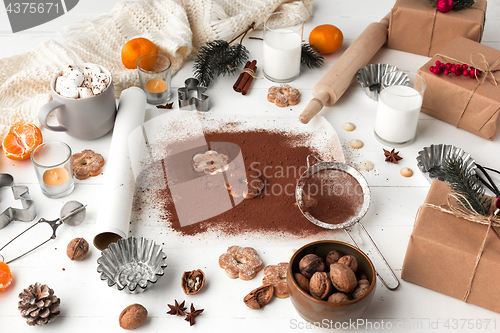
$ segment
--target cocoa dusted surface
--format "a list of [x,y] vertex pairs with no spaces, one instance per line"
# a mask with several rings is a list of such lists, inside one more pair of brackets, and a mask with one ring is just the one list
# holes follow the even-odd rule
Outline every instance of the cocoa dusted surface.
[[[277,234],[301,236],[307,237],[326,231],[308,221],[302,214],[296,204],[295,197],[295,189],[297,181],[306,169],[306,159],[309,154],[317,153],[314,149],[300,145],[301,141],[305,142],[305,135],[296,135],[279,132],[255,131],[208,133],[204,134],[207,142],[231,142],[237,144],[241,150],[246,170],[260,172],[262,179],[266,182],[266,186],[260,195],[252,199],[246,199],[231,209],[221,214],[198,223],[185,226],[181,226],[168,188],[164,190],[155,190],[153,194],[153,201],[159,205],[162,219],[169,222],[171,228],[183,235],[194,235],[208,231],[214,231],[226,234],[235,235],[250,232],[271,232]],[[192,209],[197,209],[195,202]]]

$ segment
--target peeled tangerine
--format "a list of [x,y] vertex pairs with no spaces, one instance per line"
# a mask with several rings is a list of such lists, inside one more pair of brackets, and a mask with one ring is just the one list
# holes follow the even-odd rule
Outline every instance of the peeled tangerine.
[[10,269],[8,265],[3,262],[0,262],[0,291],[4,291],[11,283],[13,278]]

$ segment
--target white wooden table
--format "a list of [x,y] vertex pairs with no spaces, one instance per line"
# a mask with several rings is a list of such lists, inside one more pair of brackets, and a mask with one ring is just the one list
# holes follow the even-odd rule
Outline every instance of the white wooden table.
[[[96,260],[101,253],[92,246],[88,258],[81,262],[72,262],[66,256],[66,244],[75,237],[93,238],[101,188],[106,176],[106,165],[102,175],[83,181],[76,181],[75,191],[63,199],[49,199],[42,195],[30,161],[10,161],[0,153],[0,171],[11,173],[17,183],[28,186],[40,218],[56,219],[62,206],[67,200],[77,200],[88,205],[86,222],[77,227],[60,227],[57,239],[30,255],[11,264],[15,280],[7,291],[0,293],[0,324],[2,332],[31,332],[17,310],[18,294],[29,285],[36,282],[48,284],[61,299],[61,315],[54,323],[35,330],[47,332],[119,332],[118,317],[123,308],[133,303],[141,303],[149,310],[149,319],[137,332],[194,331],[246,332],[291,331],[312,329],[296,312],[289,299],[275,299],[261,311],[250,310],[241,302],[244,296],[260,284],[262,273],[249,282],[228,279],[217,263],[218,256],[230,245],[238,244],[256,247],[266,263],[286,262],[288,250],[305,245],[310,239],[268,241],[264,237],[220,239],[216,242],[204,239],[172,237],[163,224],[147,211],[132,213],[131,235],[149,237],[163,245],[168,258],[168,266],[159,282],[144,293],[132,295],[109,288],[98,277]],[[321,113],[335,128],[343,145],[347,162],[355,167],[365,159],[375,163],[374,171],[364,172],[372,191],[372,203],[363,223],[376,241],[399,277],[416,212],[427,194],[429,184],[418,170],[415,158],[419,149],[437,143],[453,144],[471,153],[480,164],[500,169],[499,138],[491,142],[423,114],[419,121],[417,139],[410,145],[400,149],[404,159],[397,165],[384,163],[381,144],[374,138],[373,131],[376,103],[365,96],[357,84],[353,84],[339,102],[333,107],[326,107]],[[393,0],[359,0],[347,1],[315,0],[313,18],[306,22],[305,31],[306,37],[316,25],[328,23],[338,26],[344,32],[345,40],[340,51],[325,57],[325,65],[319,70],[304,70],[294,84],[302,93],[301,103],[291,108],[279,109],[265,101],[267,88],[273,84],[266,80],[256,80],[249,94],[245,96],[231,92],[235,77],[220,77],[209,90],[212,112],[238,114],[244,119],[246,113],[277,117],[298,116],[311,97],[311,89],[314,85],[367,25],[384,17],[394,4]],[[403,281],[398,291],[390,292],[379,283],[375,296],[357,329],[387,331],[495,331],[500,329],[500,315]],[[82,0],[72,11],[53,21],[21,33],[12,34],[5,11],[0,8],[0,58],[22,53],[49,39],[60,39],[58,32],[61,26],[88,19],[111,10],[117,1]],[[404,69],[416,71],[428,58],[383,48],[371,61],[392,64]],[[44,140],[64,140],[75,151],[90,148],[108,157],[111,134],[94,141],[79,141],[64,134],[51,132],[43,129]],[[500,1],[489,0],[483,43],[500,50]],[[207,289],[195,296],[185,296],[180,287],[180,278],[183,271],[202,268],[207,276]],[[180,318],[164,314],[175,299],[206,309],[196,320],[196,325],[191,327]],[[28,225],[20,222],[14,222],[0,232],[1,245]],[[172,79],[173,88],[181,87],[185,79],[192,76],[192,63],[187,63]],[[245,39],[245,44],[251,52],[251,57],[261,61],[261,41]],[[0,189],[2,211],[13,203],[8,189]],[[362,140],[365,146],[355,152],[347,143],[354,138]],[[416,173],[410,178],[403,178],[398,171],[403,167],[409,167]],[[357,125],[355,132],[342,131],[342,124],[348,121]],[[332,232],[330,236],[335,239],[349,241],[343,232]],[[148,105],[147,118],[159,112],[153,107]],[[262,32],[253,32],[252,36],[259,36]],[[499,278],[492,277],[493,286]]]

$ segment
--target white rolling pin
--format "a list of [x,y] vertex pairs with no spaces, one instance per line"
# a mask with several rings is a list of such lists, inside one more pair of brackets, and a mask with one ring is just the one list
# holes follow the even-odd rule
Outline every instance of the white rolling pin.
[[389,20],[389,14],[379,22],[375,22],[369,25],[348,48],[342,55],[313,88],[312,92],[314,97],[309,103],[299,117],[300,122],[306,124],[325,106],[334,105],[349,87],[357,71],[368,64],[371,59],[385,43],[387,39]]
[[96,221],[96,235],[93,242],[95,247],[101,251],[107,248],[109,244],[115,242],[121,238],[128,237],[131,212],[135,182],[134,174],[132,168],[132,162],[129,155],[129,136],[135,129],[143,124],[146,106],[146,97],[144,91],[137,87],[133,87],[127,89],[122,92],[120,97],[106,169],[106,177]]

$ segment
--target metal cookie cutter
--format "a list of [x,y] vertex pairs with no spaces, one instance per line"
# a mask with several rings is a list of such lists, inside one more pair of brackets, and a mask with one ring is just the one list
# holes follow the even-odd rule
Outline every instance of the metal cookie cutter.
[[[199,86],[199,81],[194,78],[190,78],[185,81],[185,87],[178,89],[178,93],[179,109],[188,109],[193,110],[193,105],[197,111],[205,112],[209,110],[209,98],[207,94],[205,94],[207,88]],[[196,91],[196,96],[190,97],[190,91]]]
[[[62,208],[60,212],[60,217],[55,220],[47,220],[43,218],[39,220],[34,224],[19,234],[3,246],[0,250],[1,251],[6,247],[25,233],[34,227],[41,223],[45,223],[49,224],[52,229],[52,235],[46,240],[24,253],[6,262],[8,264],[30,253],[48,242],[53,239],[56,239],[56,231],[58,227],[64,223],[65,224],[70,226],[74,226],[78,225],[85,219],[86,211],[86,206],[76,201],[68,201]],[[0,253],[0,261],[4,261],[4,257]]]
[[29,190],[27,186],[17,185],[13,185],[14,181],[13,177],[9,174],[5,173],[0,173],[0,187],[9,186],[11,187],[15,200],[21,200],[22,205],[23,209],[8,207],[5,211],[0,214],[0,229],[2,229],[8,225],[12,221],[18,221],[27,222],[32,221],[36,217],[36,213],[34,204],[29,195]]

